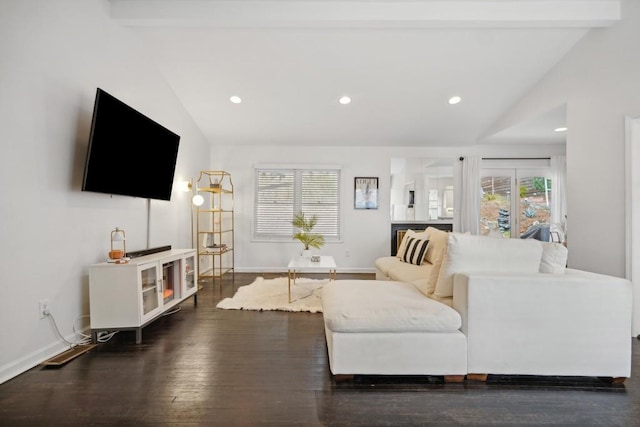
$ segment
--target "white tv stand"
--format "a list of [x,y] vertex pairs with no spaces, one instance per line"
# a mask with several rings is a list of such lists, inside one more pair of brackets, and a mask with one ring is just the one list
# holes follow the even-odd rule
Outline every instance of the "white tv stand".
[[194,305],[197,305],[197,274],[196,251],[192,249],[173,249],[131,259],[127,264],[101,263],[91,265],[89,269],[90,304],[90,318],[92,341],[97,342],[98,332],[111,331],[136,330],[136,343],[142,343],[142,328],[169,311],[188,298],[194,296]]

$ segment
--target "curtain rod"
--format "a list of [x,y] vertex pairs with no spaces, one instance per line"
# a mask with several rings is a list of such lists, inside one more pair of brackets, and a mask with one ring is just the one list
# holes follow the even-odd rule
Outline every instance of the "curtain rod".
[[[501,158],[483,157],[482,160],[549,160],[552,158],[548,157],[532,157],[522,158],[524,157],[516,158]],[[461,156],[458,160],[463,161],[464,159],[465,158]]]

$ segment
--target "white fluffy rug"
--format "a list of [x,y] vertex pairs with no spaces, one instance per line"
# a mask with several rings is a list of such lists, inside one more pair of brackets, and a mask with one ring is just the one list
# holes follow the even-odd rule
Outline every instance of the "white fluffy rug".
[[226,298],[218,303],[217,308],[224,309],[251,310],[274,310],[296,312],[304,311],[313,313],[322,312],[321,297],[321,290],[324,284],[328,283],[328,280],[317,280],[297,277],[295,284],[291,281],[291,303],[288,302],[288,294],[287,277],[272,279],[266,279],[259,277],[252,284],[240,287],[232,298]]

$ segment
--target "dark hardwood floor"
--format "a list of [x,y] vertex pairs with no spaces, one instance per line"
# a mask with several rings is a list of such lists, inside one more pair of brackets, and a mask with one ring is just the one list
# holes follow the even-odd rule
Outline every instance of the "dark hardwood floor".
[[[352,381],[335,383],[329,372],[321,314],[219,310],[214,307],[220,299],[234,294],[239,286],[251,283],[256,275],[236,273],[234,284],[229,276],[213,284],[204,284],[195,308],[191,299],[184,303],[180,311],[144,328],[142,344],[135,344],[135,332],[123,332],[60,368],[36,367],[0,386],[0,426],[180,425],[249,426],[255,425],[292,426],[332,425],[389,426],[412,425],[569,425],[640,426],[640,343],[633,339],[633,376],[623,385],[613,385],[605,379],[591,378],[489,377],[487,383],[444,384],[441,377],[357,377]],[[338,278],[369,278],[373,276],[339,274]],[[269,277],[284,275],[264,274]]]

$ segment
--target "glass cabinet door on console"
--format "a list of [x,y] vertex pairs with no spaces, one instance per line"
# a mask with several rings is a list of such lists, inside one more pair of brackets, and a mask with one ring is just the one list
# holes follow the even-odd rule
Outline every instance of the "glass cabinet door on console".
[[189,256],[184,258],[184,263],[183,267],[184,275],[184,282],[183,296],[186,297],[192,294],[197,291],[196,285],[195,256]]
[[138,271],[139,285],[141,290],[140,292],[142,308],[141,312],[142,314],[141,323],[152,317],[160,310],[160,284],[157,263],[145,264],[139,266]]
[[180,290],[181,276],[180,264],[179,260],[175,260],[163,263],[162,268],[162,303],[164,307],[171,305],[180,299],[181,289]]

